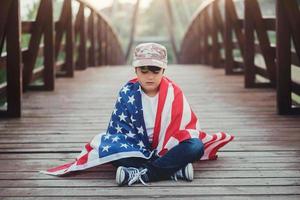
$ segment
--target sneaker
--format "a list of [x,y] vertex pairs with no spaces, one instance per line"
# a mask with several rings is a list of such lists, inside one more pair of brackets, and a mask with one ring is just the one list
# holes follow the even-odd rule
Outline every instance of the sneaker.
[[127,167],[119,166],[116,172],[116,184],[117,182],[118,186],[122,186],[126,184],[128,184],[128,186],[130,186],[135,183],[141,182],[142,184],[147,185],[143,179],[142,180],[142,176],[146,174],[148,170],[146,169],[140,169],[132,167]]
[[188,163],[185,167],[177,171],[172,178],[173,179],[177,181],[177,179],[185,180],[188,181],[192,181],[194,177],[194,171],[192,163]]

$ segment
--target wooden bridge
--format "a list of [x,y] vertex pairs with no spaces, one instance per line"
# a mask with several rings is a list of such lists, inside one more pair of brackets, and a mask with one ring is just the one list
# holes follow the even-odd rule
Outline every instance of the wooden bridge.
[[[199,119],[203,130],[209,133],[222,130],[234,135],[236,139],[221,151],[217,160],[195,163],[195,179],[192,183],[167,181],[152,183],[149,188],[139,185],[132,187],[117,187],[114,181],[115,169],[109,165],[104,165],[82,172],[63,177],[52,177],[37,172],[70,161],[80,152],[82,146],[96,134],[105,130],[119,89],[127,80],[134,76],[133,68],[125,65],[125,56],[120,45],[118,37],[108,20],[84,1],[65,0],[59,21],[54,22],[52,0],[41,0],[36,20],[31,22],[20,21],[20,0],[6,0],[0,2],[0,52],[4,51],[0,58],[0,69],[6,71],[6,78],[0,85],[0,96],[3,102],[0,125],[0,199],[78,199],[82,198],[95,199],[148,199],[152,198],[179,199],[185,198],[196,199],[300,199],[300,118],[299,113],[300,77],[298,71],[300,52],[300,19],[299,4],[293,0],[276,0],[276,16],[272,18],[263,18],[258,0],[249,0],[241,1],[245,9],[244,18],[238,18],[236,4],[231,0],[214,0],[205,1],[194,16],[183,40],[179,55],[179,64],[169,66],[165,74],[181,86]],[[21,48],[20,40],[23,34],[31,34],[31,40],[25,49]],[[265,65],[261,66],[255,62],[256,54],[260,54]],[[272,44],[268,32],[273,32],[276,37],[276,43]],[[73,14],[75,1],[79,6],[77,13]],[[43,59],[41,66],[37,66],[37,58]]]

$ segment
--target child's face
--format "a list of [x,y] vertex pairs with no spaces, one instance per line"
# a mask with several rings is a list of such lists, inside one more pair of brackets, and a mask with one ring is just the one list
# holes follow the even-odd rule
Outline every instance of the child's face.
[[145,66],[141,67],[137,67],[136,70],[137,77],[140,84],[145,93],[150,96],[153,95],[155,95],[158,91],[161,80],[163,76],[163,69],[158,67],[152,67],[154,66],[148,67],[149,66]]

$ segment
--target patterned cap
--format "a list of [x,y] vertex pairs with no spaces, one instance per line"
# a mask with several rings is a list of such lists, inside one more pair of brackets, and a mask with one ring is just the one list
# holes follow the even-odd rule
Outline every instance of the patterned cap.
[[136,46],[133,57],[133,61],[132,65],[133,67],[148,66],[156,66],[164,69],[167,68],[167,49],[162,45],[155,43],[143,43]]

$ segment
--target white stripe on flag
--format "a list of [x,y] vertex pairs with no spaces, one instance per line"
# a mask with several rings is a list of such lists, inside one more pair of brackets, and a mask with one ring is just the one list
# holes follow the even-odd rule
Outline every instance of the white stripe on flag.
[[174,98],[174,89],[171,83],[169,83],[168,91],[163,109],[161,117],[161,127],[158,140],[159,142],[157,147],[157,151],[159,152],[162,150],[165,136],[166,132],[167,129],[170,124],[171,120],[172,110],[172,105]]
[[182,117],[181,121],[180,128],[179,130],[183,130],[185,129],[187,124],[190,122],[191,118],[191,110],[189,105],[184,95],[182,93],[183,97],[183,106]]
[[175,139],[177,138],[171,137],[170,138],[165,146],[165,148],[169,150],[175,146],[179,144],[179,140]]

